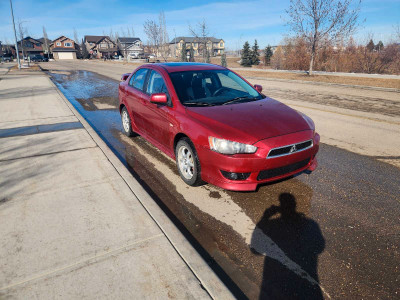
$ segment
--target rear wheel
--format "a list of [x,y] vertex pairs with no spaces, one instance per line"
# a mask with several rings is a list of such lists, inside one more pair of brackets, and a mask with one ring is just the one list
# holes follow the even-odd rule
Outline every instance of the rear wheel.
[[188,138],[182,138],[177,144],[175,149],[176,161],[179,173],[183,181],[187,184],[191,186],[196,186],[202,183],[201,176],[201,170],[199,160],[196,153],[195,149],[191,142]]
[[126,108],[127,107],[123,107],[121,111],[121,118],[123,130],[124,134],[130,137],[131,137],[135,134],[134,133],[132,130],[131,120],[128,112]]

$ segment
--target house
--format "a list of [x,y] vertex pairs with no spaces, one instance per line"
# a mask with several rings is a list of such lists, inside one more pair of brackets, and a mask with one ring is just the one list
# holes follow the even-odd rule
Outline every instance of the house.
[[225,43],[223,39],[218,39],[214,37],[196,38],[198,37],[176,37],[169,43],[170,51],[172,56],[179,57],[181,54],[183,46],[189,54],[190,49],[193,48],[194,56],[202,56],[204,49],[204,40],[206,44],[206,47],[210,53],[211,56],[218,56],[223,54],[225,50]]
[[75,41],[69,38],[64,36],[61,36],[51,42],[50,46],[50,50],[52,53],[55,60],[73,59],[77,59],[77,53],[79,49],[79,47],[75,42]]
[[117,43],[120,51],[123,56],[126,57],[130,56],[132,58],[138,58],[144,55],[144,49],[143,44],[140,38],[132,37],[120,37],[117,39]]
[[0,55],[4,55],[9,56],[15,58],[16,56],[16,54],[15,45],[9,44],[1,44],[0,49],[1,49],[0,52],[2,52],[3,53]]
[[34,39],[29,36],[27,37],[26,37],[22,40],[18,41],[18,50],[21,56],[21,58],[23,57],[27,57],[39,54],[41,55],[45,54],[43,52],[42,42],[38,40]]
[[115,43],[107,36],[85,36],[84,39],[84,43],[86,47],[88,52],[92,57],[97,58],[109,58],[115,55],[118,55],[118,49]]
[[50,46],[52,42],[50,39],[47,39],[43,37],[38,39],[36,39],[42,43],[42,45],[43,51],[46,57],[49,57],[51,53],[50,50]]

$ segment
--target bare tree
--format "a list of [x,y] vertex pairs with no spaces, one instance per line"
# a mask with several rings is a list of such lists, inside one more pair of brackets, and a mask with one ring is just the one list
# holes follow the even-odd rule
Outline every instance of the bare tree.
[[22,54],[24,61],[25,59],[25,53],[24,42],[23,40],[27,31],[27,30],[23,25],[23,23],[26,21],[18,21],[18,35],[20,39],[21,49]]
[[149,45],[153,50],[156,57],[159,55],[166,61],[169,54],[168,35],[166,24],[165,16],[164,12],[160,12],[159,17],[159,22],[152,20],[146,20],[144,24],[144,31],[147,36],[149,43]]
[[358,24],[357,22],[359,14],[361,0],[290,0],[290,7],[286,11],[289,17],[288,24],[292,30],[300,37],[304,37],[308,40],[311,53],[309,71],[309,75],[312,75],[313,68],[315,57],[320,46],[320,40],[327,40],[332,42],[349,37],[355,30]]
[[49,48],[48,37],[47,32],[44,26],[43,27],[43,33],[44,45],[44,49],[47,53],[47,57],[50,58],[49,54],[50,54]]
[[198,49],[202,51],[203,61],[207,63],[207,57],[209,57],[209,51],[207,47],[207,44],[210,39],[209,36],[210,32],[209,27],[204,19],[200,22],[194,27],[193,27],[189,25],[189,30],[194,37],[195,37],[199,44],[199,45]]
[[73,30],[74,40],[76,44],[79,44],[79,40],[78,33],[76,29],[77,28],[73,28]]

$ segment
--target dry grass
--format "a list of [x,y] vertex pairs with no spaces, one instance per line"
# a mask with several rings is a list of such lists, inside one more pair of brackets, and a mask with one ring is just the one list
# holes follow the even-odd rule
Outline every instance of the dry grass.
[[330,75],[319,75],[309,76],[305,74],[298,74],[282,72],[264,72],[250,69],[248,70],[234,70],[239,74],[245,77],[256,77],[268,79],[271,78],[278,79],[295,80],[316,82],[333,83],[343,84],[350,85],[355,85],[377,87],[391,88],[400,89],[400,79],[369,78],[361,77],[340,76]]
[[[375,87],[391,88],[400,89],[400,79],[369,78],[362,77],[327,75],[319,75],[309,76],[305,74],[300,74],[284,72],[264,72],[265,68],[260,65],[242,70],[236,70],[234,71],[245,77],[256,77],[268,79],[270,78],[277,79],[295,80],[315,82],[334,83],[351,85],[355,85]],[[241,59],[237,57],[227,57],[228,68],[236,68],[243,67],[237,62]],[[221,57],[211,57],[211,63],[221,65]],[[144,64],[144,63],[129,62],[124,62],[123,65],[127,64],[137,66]],[[106,61],[106,63],[114,64],[117,62],[110,61]],[[178,61],[178,59],[170,59],[167,61]],[[200,62],[200,59],[196,60]]]
[[[39,66],[39,65],[31,63],[30,67],[28,68],[21,68],[21,71],[41,71],[40,67]],[[11,72],[19,71],[18,66],[19,65],[16,65],[11,68],[10,69]]]

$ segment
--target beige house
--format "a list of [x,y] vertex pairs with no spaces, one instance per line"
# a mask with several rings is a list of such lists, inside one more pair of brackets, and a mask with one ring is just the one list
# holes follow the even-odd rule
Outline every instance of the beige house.
[[206,42],[206,46],[212,57],[213,56],[218,56],[223,54],[225,50],[225,43],[223,39],[219,39],[212,37],[201,38],[191,37],[177,37],[172,40],[169,45],[170,49],[171,56],[179,57],[184,46],[188,54],[191,48],[193,48],[194,56],[202,56],[204,48],[204,39]]
[[84,42],[88,52],[93,58],[102,58],[106,57],[109,58],[115,55],[118,55],[119,50],[118,49],[116,44],[107,36],[90,36],[86,35],[84,38]]
[[56,60],[71,59],[77,59],[77,55],[76,54],[79,46],[75,44],[74,40],[71,39],[64,36],[60,36],[60,37],[54,40],[50,45],[50,50],[53,54],[53,58]]

